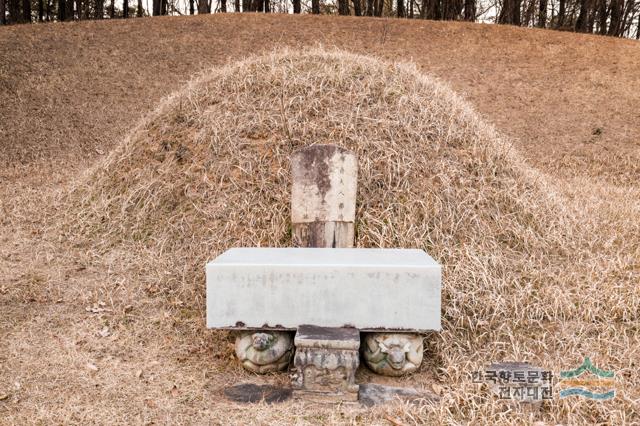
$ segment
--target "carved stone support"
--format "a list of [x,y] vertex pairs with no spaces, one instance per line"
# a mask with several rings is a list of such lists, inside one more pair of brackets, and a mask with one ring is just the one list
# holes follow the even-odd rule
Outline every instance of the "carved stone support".
[[261,374],[278,371],[286,369],[290,362],[293,351],[293,341],[291,332],[271,331],[246,331],[241,333],[236,337],[235,346],[235,351],[238,358],[244,368],[250,371]]
[[420,334],[400,333],[367,333],[364,338],[363,358],[367,366],[376,373],[387,376],[402,376],[416,371],[419,367],[423,358],[423,338]]
[[295,372],[292,382],[294,389],[294,396],[325,402],[357,401],[359,388],[355,381],[355,373],[359,365],[359,333],[357,329],[339,328],[327,328],[311,326],[301,326],[298,330],[295,340],[296,352],[294,359]]

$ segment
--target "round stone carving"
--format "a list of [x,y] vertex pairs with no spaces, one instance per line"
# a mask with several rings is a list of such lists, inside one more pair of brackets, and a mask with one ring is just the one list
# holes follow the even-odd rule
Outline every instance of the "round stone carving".
[[286,369],[290,362],[293,351],[293,341],[291,333],[287,332],[273,331],[248,331],[240,333],[236,338],[235,345],[236,355],[245,369],[257,373],[261,374],[278,371]]
[[365,335],[364,341],[363,356],[365,363],[370,369],[379,374],[389,376],[399,376],[411,373],[418,369],[423,359],[423,339],[421,335],[417,334],[391,333],[370,333]]

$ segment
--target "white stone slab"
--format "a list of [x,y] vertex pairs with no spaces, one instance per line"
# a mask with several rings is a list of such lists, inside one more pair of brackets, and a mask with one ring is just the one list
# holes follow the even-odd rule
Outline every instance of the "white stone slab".
[[301,325],[311,324],[323,327],[355,327],[361,330],[376,330],[413,331],[440,330],[441,292],[441,267],[422,250],[408,249],[270,248],[236,248],[227,251],[206,266],[207,298],[207,326],[211,328],[283,328],[294,329]]

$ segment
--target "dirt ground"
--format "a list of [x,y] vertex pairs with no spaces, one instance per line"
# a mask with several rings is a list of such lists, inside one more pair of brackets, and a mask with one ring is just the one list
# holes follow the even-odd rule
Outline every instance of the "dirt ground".
[[[286,376],[254,377],[239,369],[231,354],[231,339],[192,339],[190,329],[204,327],[203,314],[183,309],[179,294],[158,295],[151,279],[126,265],[131,253],[110,252],[107,258],[88,245],[65,246],[55,221],[64,191],[94,162],[104,156],[146,112],[200,71],[279,46],[333,46],[386,59],[411,62],[444,81],[470,101],[481,114],[512,142],[534,166],[556,179],[565,194],[602,217],[605,232],[610,223],[640,217],[638,178],[640,173],[640,43],[631,40],[477,24],[303,16],[217,15],[198,17],[169,17],[112,21],[0,27],[0,423],[172,423],[369,423],[418,422],[399,407],[360,411],[339,407],[327,410],[286,403],[270,410],[226,403],[221,388],[240,381],[273,382],[286,381]],[[429,373],[392,382],[433,389]],[[126,283],[134,281],[146,283],[148,298],[133,294]],[[638,264],[628,274],[638,274]]]

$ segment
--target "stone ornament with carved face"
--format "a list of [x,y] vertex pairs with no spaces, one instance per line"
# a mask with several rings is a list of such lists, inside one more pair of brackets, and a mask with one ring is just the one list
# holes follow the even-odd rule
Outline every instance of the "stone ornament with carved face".
[[236,354],[244,368],[250,371],[261,374],[283,370],[288,367],[293,351],[293,340],[290,333],[286,332],[270,331],[255,332],[249,331],[240,334],[236,337],[235,348]]
[[423,340],[421,335],[414,334],[394,333],[370,333],[365,335],[363,351],[363,357],[368,367],[375,372],[382,375],[391,376],[399,376],[411,373],[417,370],[422,362],[423,354]]

